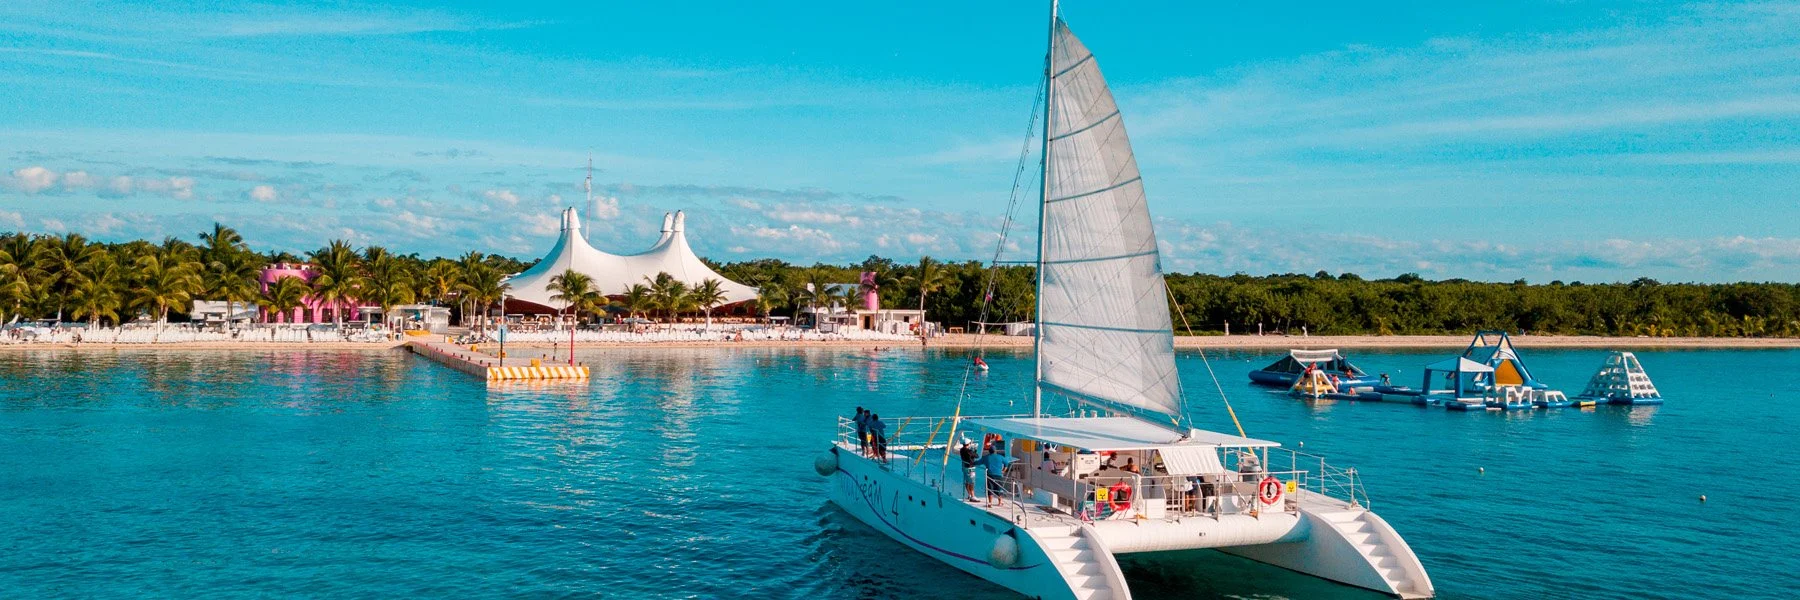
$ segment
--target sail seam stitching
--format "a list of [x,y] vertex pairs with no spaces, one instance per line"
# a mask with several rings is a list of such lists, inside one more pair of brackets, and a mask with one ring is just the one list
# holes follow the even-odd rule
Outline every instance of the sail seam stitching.
[[1089,325],[1043,321],[1039,324],[1060,327],[1067,327],[1081,329],[1135,333],[1142,333],[1151,334],[1163,332],[1165,330],[1159,329],[1143,329]]
[[1120,115],[1120,111],[1115,109],[1113,112],[1079,129],[1060,135],[1051,138],[1052,142],[1059,141],[1068,137],[1080,134],[1100,125]]
[[1041,261],[1045,264],[1073,264],[1135,258],[1157,254],[1157,250],[1151,250],[1137,253],[1100,257],[1060,260],[1051,260]]
[[1142,180],[1140,175],[1110,186],[1086,192],[1051,199],[1046,201],[1046,203],[1052,203],[1073,200],[1106,192],[1111,191]]
[[1061,76],[1093,59],[1094,55],[1091,53],[1060,71],[1056,72],[1052,77],[1053,79]]

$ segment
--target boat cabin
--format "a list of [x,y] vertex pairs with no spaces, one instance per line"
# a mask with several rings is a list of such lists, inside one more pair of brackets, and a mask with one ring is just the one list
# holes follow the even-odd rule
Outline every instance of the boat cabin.
[[1158,519],[1186,513],[1231,514],[1254,508],[1249,497],[1264,478],[1270,477],[1268,449],[1280,446],[1274,442],[1194,429],[1185,440],[1168,429],[1137,419],[1125,417],[1087,417],[1053,418],[1008,417],[972,419],[963,425],[980,436],[983,445],[1002,439],[1005,454],[1016,460],[1005,475],[1015,492],[1034,503],[1097,519]]

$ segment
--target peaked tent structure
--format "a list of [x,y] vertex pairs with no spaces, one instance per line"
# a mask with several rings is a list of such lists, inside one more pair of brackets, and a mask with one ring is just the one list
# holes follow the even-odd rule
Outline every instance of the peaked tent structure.
[[629,285],[644,283],[665,272],[690,286],[698,285],[706,279],[718,279],[725,294],[725,305],[755,299],[758,294],[756,289],[725,278],[706,265],[692,250],[684,235],[685,215],[679,211],[665,215],[660,238],[647,250],[638,254],[616,255],[593,248],[581,234],[581,223],[576,209],[568,208],[562,212],[560,237],[547,255],[534,266],[507,279],[509,310],[515,310],[512,303],[524,303],[553,311],[560,308],[560,303],[552,301],[551,280],[566,270],[573,270],[592,277],[599,292],[608,296],[621,295]]

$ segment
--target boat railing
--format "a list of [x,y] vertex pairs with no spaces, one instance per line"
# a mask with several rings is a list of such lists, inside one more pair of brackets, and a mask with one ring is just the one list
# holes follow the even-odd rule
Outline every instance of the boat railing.
[[1353,507],[1370,508],[1369,499],[1358,472],[1353,468],[1341,468],[1330,464],[1321,456],[1279,447],[1265,448],[1264,465],[1286,465],[1305,489],[1332,498],[1348,502]]
[[[1080,503],[1074,509],[1088,520],[1169,516],[1209,516],[1215,518],[1239,514],[1258,515],[1268,512],[1294,512],[1297,508],[1298,491],[1309,488],[1308,474],[1303,471],[1255,471],[1251,472],[1225,472],[1201,475],[1156,475],[1116,474],[1085,476],[1074,482],[1072,499]],[[1272,479],[1279,490],[1266,505],[1260,498],[1263,483]]]
[[[837,442],[844,447],[855,450],[876,461],[889,471],[926,482],[941,491],[947,486],[954,484],[960,485],[960,476],[947,476],[961,469],[960,458],[955,456],[956,448],[951,446],[953,423],[958,417],[882,417],[881,421],[886,425],[884,440],[870,440],[868,451],[863,451],[857,439],[857,427],[854,418],[839,416]],[[966,420],[972,418],[966,416],[959,419]],[[990,414],[981,418],[992,418]],[[1026,415],[1007,415],[1013,417]]]

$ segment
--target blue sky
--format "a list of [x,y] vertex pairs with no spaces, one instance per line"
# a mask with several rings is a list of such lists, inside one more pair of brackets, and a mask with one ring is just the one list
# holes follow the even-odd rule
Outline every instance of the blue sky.
[[[550,247],[560,206],[582,204],[582,165],[592,151],[600,201],[586,209],[596,245],[623,253],[651,243],[663,211],[686,208],[694,246],[716,260],[772,256],[792,261],[988,257],[1004,211],[1042,59],[1046,7],[1031,3],[787,3],[596,4],[316,3],[217,6],[203,2],[120,3],[11,0],[0,11],[0,230],[82,233],[100,239],[191,237],[217,220],[241,229],[254,247],[305,251],[336,237],[430,256],[480,250],[531,258]],[[1217,272],[1345,271],[1501,280],[1800,280],[1800,3],[1497,2],[1291,3],[1274,7],[1068,1],[1063,14],[1099,58],[1121,104],[1144,172],[1168,270]]]

